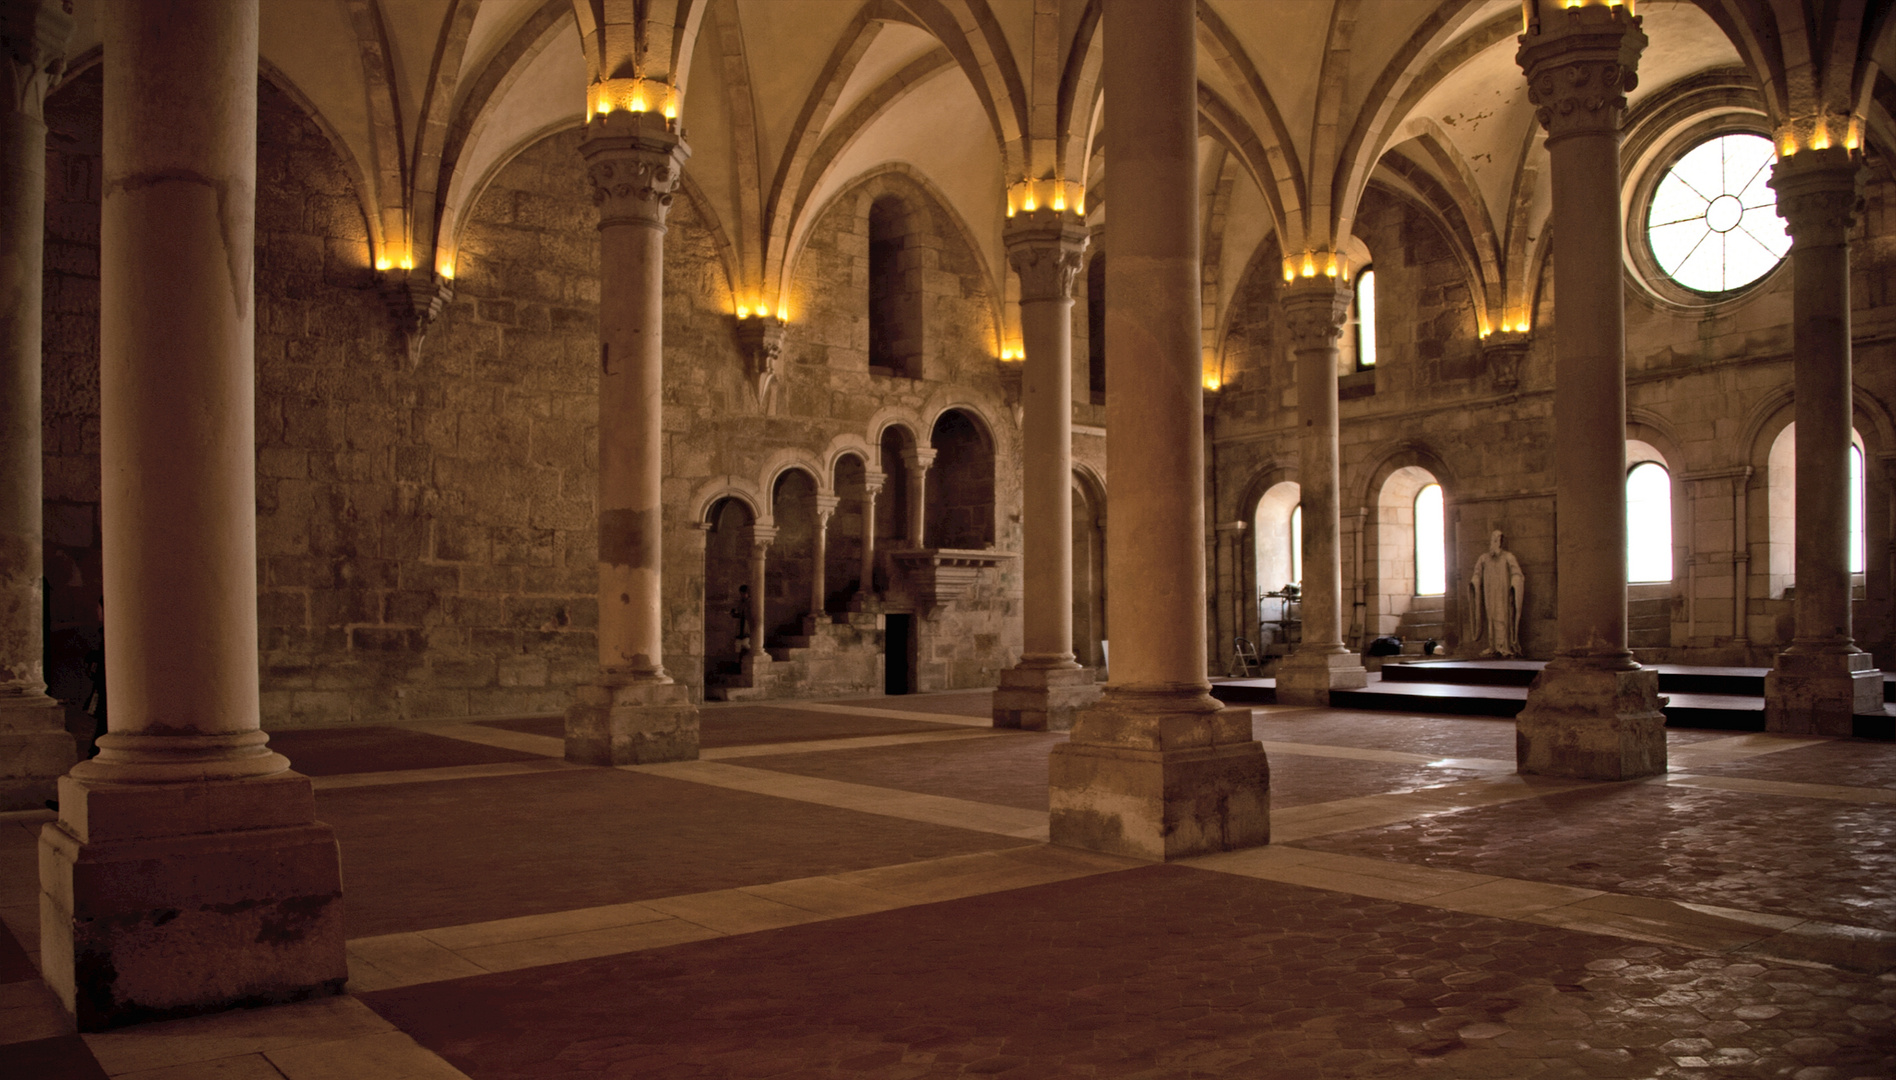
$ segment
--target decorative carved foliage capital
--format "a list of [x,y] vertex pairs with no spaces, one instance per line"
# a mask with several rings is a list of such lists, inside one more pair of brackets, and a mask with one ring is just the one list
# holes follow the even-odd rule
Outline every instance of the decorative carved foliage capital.
[[781,319],[766,314],[736,319],[737,341],[751,363],[750,375],[760,403],[767,412],[772,411],[773,399],[771,391],[779,383],[780,363],[787,326]]
[[1064,212],[1046,211],[1020,212],[1007,221],[1005,240],[1009,262],[1020,278],[1022,302],[1072,299],[1077,278],[1084,266],[1084,256],[1089,240],[1085,226]]
[[600,228],[624,224],[641,224],[663,230],[690,151],[679,132],[657,113],[614,113],[589,123],[581,143],[595,204],[601,208]]
[[43,104],[47,93],[64,72],[66,63],[65,49],[73,26],[72,0],[0,0],[0,56],[4,56],[8,69],[9,109],[43,120]]
[[1639,17],[1626,14],[1624,6],[1589,6],[1565,9],[1543,19],[1540,33],[1520,36],[1517,62],[1527,77],[1530,103],[1537,106],[1536,118],[1552,140],[1566,135],[1588,133],[1618,133],[1626,106],[1626,94],[1638,86],[1637,65],[1647,41]]
[[1804,150],[1778,160],[1769,183],[1777,195],[1776,211],[1785,221],[1795,245],[1844,245],[1864,206],[1863,188],[1866,169],[1860,155],[1839,146],[1821,150]]
[[1339,278],[1315,277],[1286,284],[1280,296],[1280,305],[1292,349],[1299,352],[1316,349],[1335,348],[1347,319],[1351,296],[1349,289]]

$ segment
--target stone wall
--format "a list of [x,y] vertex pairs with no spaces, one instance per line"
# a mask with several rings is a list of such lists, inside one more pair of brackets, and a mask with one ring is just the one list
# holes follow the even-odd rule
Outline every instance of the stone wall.
[[[1530,656],[1550,657],[1555,646],[1555,530],[1552,405],[1555,280],[1550,259],[1539,286],[1533,340],[1518,369],[1518,387],[1483,356],[1469,285],[1447,242],[1430,218],[1391,192],[1371,186],[1356,227],[1377,268],[1379,361],[1370,391],[1341,400],[1342,544],[1346,634],[1354,646],[1373,629],[1381,545],[1393,542],[1378,517],[1377,498],[1389,474],[1408,465],[1425,468],[1445,487],[1448,640],[1461,647],[1461,590],[1493,527],[1502,529],[1526,573],[1522,642]],[[1641,651],[1648,660],[1767,665],[1789,639],[1791,602],[1769,578],[1769,448],[1790,417],[1790,272],[1787,264],[1759,286],[1703,311],[1690,312],[1656,300],[1631,281],[1627,289],[1629,435],[1658,448],[1673,479],[1674,582],[1655,591],[1666,599],[1672,627],[1665,647]],[[1221,343],[1227,376],[1212,420],[1211,524],[1249,521],[1266,486],[1296,472],[1295,372],[1276,322],[1276,253],[1263,252],[1237,286]],[[1896,291],[1888,283],[1896,245],[1889,173],[1875,164],[1864,219],[1852,241],[1857,428],[1867,448],[1867,568],[1857,602],[1857,643],[1890,664],[1890,462],[1896,447],[1887,403],[1896,387]],[[1232,634],[1256,631],[1249,532],[1239,542],[1223,541],[1209,623],[1216,669]]]

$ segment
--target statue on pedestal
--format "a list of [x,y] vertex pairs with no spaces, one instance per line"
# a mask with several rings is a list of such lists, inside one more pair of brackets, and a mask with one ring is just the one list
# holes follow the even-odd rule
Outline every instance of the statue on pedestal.
[[1491,531],[1489,549],[1476,560],[1469,585],[1470,595],[1469,619],[1471,623],[1470,641],[1483,642],[1482,657],[1514,658],[1520,656],[1519,625],[1522,603],[1524,576],[1516,555],[1502,547],[1502,530]]

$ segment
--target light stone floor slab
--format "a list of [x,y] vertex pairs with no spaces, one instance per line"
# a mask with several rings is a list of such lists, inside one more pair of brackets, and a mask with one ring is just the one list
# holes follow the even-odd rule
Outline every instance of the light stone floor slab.
[[505,776],[583,768],[560,760],[545,761],[509,762],[417,769],[354,773],[310,777],[315,790],[331,790],[414,783],[420,783]]
[[204,1017],[144,1025],[120,1031],[84,1035],[84,1040],[108,1076],[144,1080],[246,1080],[276,1077],[292,1080],[466,1080],[463,1074],[404,1034],[359,1001],[350,997],[330,997],[285,1006],[240,1010]]
[[1262,741],[1262,745],[1267,754],[1280,754],[1408,765],[1462,768],[1489,771],[1513,772],[1516,768],[1516,762],[1482,758],[1446,758],[1438,756],[1368,748],[1268,741]]
[[1588,786],[1588,782],[1523,777],[1509,773],[1409,791],[1371,795],[1276,810],[1272,812],[1272,837],[1280,843],[1392,824],[1420,817],[1541,797]]
[[872,706],[857,706],[817,702],[772,700],[753,704],[767,704],[771,707],[799,711],[919,721],[970,727],[993,728],[993,722],[991,717],[892,709]]
[[1707,740],[1668,748],[1668,762],[1670,767],[1684,771],[1698,766],[1728,763],[1762,755],[1825,743],[1827,739],[1794,737],[1765,733],[1748,733],[1723,738]]
[[1823,799],[1862,804],[1896,804],[1896,790],[1767,780],[1753,778],[1670,773],[1659,781],[1672,785],[1757,794]]
[[636,766],[619,766],[622,770],[916,821],[1031,840],[1048,839],[1048,813],[948,797],[742,767],[713,761],[698,761]]
[[414,724],[414,730],[430,734],[512,751],[563,759],[565,752],[564,739],[514,731],[475,723]]
[[941,732],[920,732],[896,734],[707,748],[701,750],[699,760],[716,761],[799,753],[813,753],[981,739],[1000,737],[1003,732],[950,730]]

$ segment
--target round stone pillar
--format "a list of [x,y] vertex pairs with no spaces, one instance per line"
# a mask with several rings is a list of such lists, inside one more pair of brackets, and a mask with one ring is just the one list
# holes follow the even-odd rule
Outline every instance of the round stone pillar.
[[827,548],[827,528],[841,500],[836,496],[819,496],[815,500],[816,518],[813,551],[812,595],[809,616],[812,620],[821,621],[827,616],[827,579],[826,570]]
[[876,556],[876,503],[884,482],[885,473],[865,470],[862,506],[862,561],[856,597],[852,601],[850,610],[860,612],[871,610],[874,604],[874,572]]
[[346,976],[337,847],[330,829],[314,822],[312,785],[269,748],[259,725],[256,583],[253,258],[258,12],[257,0],[154,0],[115,7],[106,21],[101,239],[101,443],[106,657],[112,711],[97,759],[78,764],[60,783],[60,818],[41,833],[42,951],[44,977],[87,1029],[340,991]]
[[1666,741],[1655,672],[1640,667],[1627,647],[1625,468],[1626,413],[1619,150],[1626,92],[1637,84],[1636,65],[1646,42],[1638,19],[1621,6],[1558,7],[1541,0],[1537,32],[1521,36],[1517,58],[1547,137],[1552,186],[1551,226],[1556,239],[1554,436],[1557,522],[1557,655],[1534,681],[1517,723],[1517,766],[1524,773],[1608,780],[1637,778],[1665,771]]
[[698,720],[685,686],[673,682],[663,666],[662,513],[663,383],[663,255],[666,219],[689,152],[675,123],[658,113],[614,111],[590,117],[580,146],[600,213],[600,375],[598,545],[600,678],[582,687],[566,718],[566,760],[587,764],[624,764],[696,759],[698,752]]
[[1024,653],[1018,665],[1002,671],[992,705],[994,726],[1040,730],[1069,730],[1076,710],[1098,699],[1092,672],[1076,662],[1072,650],[1072,584],[1071,373],[1073,289],[1089,238],[1079,214],[1049,206],[1020,212],[1008,220],[1005,237],[1009,259],[1020,280],[1021,328],[1025,362],[1022,374]]
[[770,665],[772,659],[765,647],[766,618],[767,560],[768,551],[779,531],[774,527],[757,525],[750,529],[750,577],[749,616],[751,629],[749,649],[740,661],[742,674],[754,675],[758,667]]
[[1861,210],[1864,167],[1860,155],[1840,146],[1782,156],[1770,182],[1777,194],[1777,208],[1792,236],[1795,445],[1795,636],[1766,679],[1766,730],[1793,734],[1852,735],[1854,715],[1882,715],[1882,677],[1871,656],[1854,646],[1849,562],[1851,489],[1849,478],[1853,408],[1849,235]]
[[1261,745],[1251,738],[1249,709],[1226,709],[1207,692],[1203,394],[1201,382],[1196,43],[1196,7],[1191,4],[1104,0],[1105,143],[1112,147],[1113,249],[1108,271],[1105,329],[1108,360],[1107,453],[1112,489],[1107,550],[1108,620],[1112,630],[1111,680],[1100,700],[1077,715],[1069,742],[1053,750],[1050,765],[1051,839],[1057,843],[1150,859],[1170,859],[1268,841],[1268,770]]
[[74,21],[57,0],[0,0],[0,59],[10,66],[9,97],[0,107],[0,811],[37,808],[55,793],[55,779],[76,761],[75,741],[64,729],[64,709],[46,693],[43,666],[41,330],[44,238],[45,94],[64,69],[64,47]]
[[1351,292],[1342,279],[1318,275],[1286,283],[1280,302],[1296,363],[1299,429],[1299,470],[1303,555],[1301,643],[1276,669],[1277,699],[1283,703],[1329,705],[1331,690],[1366,687],[1368,675],[1359,658],[1343,644],[1340,557],[1338,382],[1338,342],[1351,302]]
[[926,485],[928,472],[938,452],[931,448],[919,448],[912,450],[903,450],[902,455],[908,478],[908,543],[910,548],[919,549],[925,547],[926,499]]

